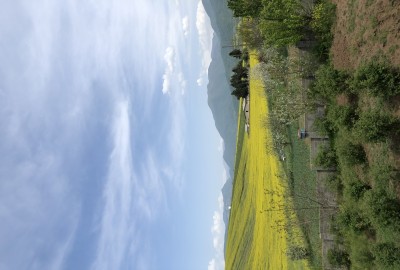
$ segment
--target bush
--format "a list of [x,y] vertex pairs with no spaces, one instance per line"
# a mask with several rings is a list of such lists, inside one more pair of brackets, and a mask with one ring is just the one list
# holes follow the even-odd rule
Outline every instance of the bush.
[[290,246],[287,252],[287,256],[292,260],[299,260],[306,259],[308,256],[309,258],[309,252],[305,247],[297,246]]
[[390,134],[398,125],[398,120],[392,116],[387,114],[383,114],[376,110],[370,110],[361,114],[359,120],[356,122],[354,127],[355,131],[355,135],[367,142],[378,142],[385,141]]
[[324,0],[315,5],[312,14],[312,19],[311,26],[315,34],[317,40],[317,44],[314,49],[314,53],[317,54],[318,58],[324,61],[328,59],[329,54],[329,50],[332,44],[333,36],[331,29],[334,22],[335,16],[336,6],[329,1]]
[[366,192],[365,196],[366,202],[366,208],[369,213],[376,228],[389,228],[395,231],[400,232],[400,202],[396,198],[390,197],[387,193],[382,190],[378,191],[371,191]]
[[376,267],[374,263],[375,259],[375,258],[373,254],[369,249],[367,246],[369,243],[365,241],[361,241],[358,243],[352,243],[351,252],[351,260],[353,269],[364,269],[362,270],[376,269]]
[[336,128],[334,124],[328,119],[325,117],[319,117],[315,119],[314,124],[313,124],[317,132],[321,135],[325,135],[329,137],[330,138],[332,138],[337,130],[334,128]]
[[338,154],[347,165],[352,166],[365,163],[367,161],[366,154],[362,145],[360,144],[354,144],[349,141],[346,140],[337,145],[337,148]]
[[335,248],[328,250],[327,258],[328,256],[328,261],[331,265],[335,267],[339,267],[343,266],[350,267],[351,261],[350,263],[349,255],[348,253],[343,250],[342,250]]
[[334,98],[337,94],[347,92],[349,91],[348,81],[349,77],[345,72],[341,71],[335,70],[331,64],[327,64],[321,66],[317,71],[315,75],[316,79],[311,89],[311,94],[315,97],[320,97],[328,99]]
[[337,159],[335,151],[331,148],[326,146],[319,151],[315,160],[316,165],[325,168],[332,168],[336,167],[337,163]]
[[354,107],[349,106],[345,106],[333,105],[328,108],[327,117],[335,126],[337,130],[338,129],[345,127],[346,128],[352,128],[355,122],[357,121],[358,117]]
[[337,221],[339,229],[340,228],[345,228],[357,234],[359,234],[363,232],[371,229],[371,225],[370,222],[367,217],[362,216],[360,211],[357,209],[346,207],[347,208],[342,208],[337,217]]
[[347,194],[355,201],[357,201],[362,198],[364,194],[366,191],[371,189],[371,187],[359,181],[356,181],[349,183],[346,189]]
[[400,267],[400,248],[396,247],[394,244],[389,242],[390,243],[381,243],[376,245],[373,250],[375,257],[376,263],[381,266],[385,269],[399,269]]
[[358,88],[367,89],[372,95],[387,99],[393,96],[400,94],[400,73],[398,69],[395,69],[381,62],[376,62],[376,61],[360,67],[355,73],[353,85]]

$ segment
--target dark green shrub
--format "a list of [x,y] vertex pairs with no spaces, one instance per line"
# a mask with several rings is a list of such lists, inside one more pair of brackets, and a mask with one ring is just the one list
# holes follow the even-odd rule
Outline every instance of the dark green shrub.
[[368,245],[368,242],[362,242],[360,243],[352,243],[351,254],[351,259],[352,265],[354,269],[364,269],[362,270],[376,269],[374,262],[375,258],[373,254],[366,245]]
[[338,154],[347,165],[353,166],[359,164],[365,163],[367,161],[366,154],[362,145],[360,144],[354,144],[347,140],[344,141],[337,145],[337,148]]
[[360,211],[357,209],[356,209],[348,207],[341,209],[336,219],[339,228],[344,228],[353,232],[357,234],[359,234],[363,232],[371,229],[371,225],[370,222],[367,217],[362,216]]
[[316,3],[312,12],[312,19],[311,26],[314,32],[317,42],[317,43],[313,49],[314,54],[321,60],[324,61],[328,60],[329,54],[329,50],[332,44],[333,36],[331,29],[334,22],[335,16],[336,6],[329,1],[323,0]]
[[328,250],[327,258],[328,256],[328,261],[332,266],[337,267],[345,266],[346,267],[350,267],[351,263],[349,258],[349,254],[343,250],[342,250],[336,248]]
[[308,256],[309,258],[309,252],[305,247],[297,246],[290,246],[286,254],[292,260],[299,260],[306,259]]
[[331,139],[335,133],[336,132],[337,132],[335,125],[328,119],[325,117],[318,117],[320,118],[316,118],[313,125],[318,133],[321,135],[325,135],[330,137]]
[[358,119],[358,116],[356,112],[354,107],[349,106],[345,106],[333,105],[328,108],[327,114],[327,118],[335,125],[336,129],[339,129],[344,127],[347,128],[352,128],[354,124]]
[[348,74],[344,72],[340,71],[334,69],[332,65],[328,64],[320,66],[315,75],[316,79],[310,91],[311,95],[328,99],[334,98],[337,94],[347,92],[349,91],[349,87],[347,82],[349,78]]
[[400,74],[399,70],[391,67],[384,63],[375,61],[363,66],[362,66],[355,72],[354,76],[354,80],[353,87],[365,89],[371,93],[372,95],[387,99],[393,96],[400,94]]
[[400,202],[395,198],[389,196],[386,192],[382,190],[378,191],[372,191],[372,190],[365,193],[366,207],[376,228],[389,228],[395,231],[400,232]]
[[373,252],[375,256],[376,263],[381,266],[385,269],[400,269],[400,248],[395,246],[395,244],[388,242],[390,243],[382,243],[378,244],[373,248]]
[[362,139],[363,141],[370,142],[376,142],[385,141],[392,131],[396,129],[398,125],[398,120],[392,116],[387,114],[383,114],[376,110],[371,110],[365,112],[361,114],[359,120],[355,123],[354,128],[355,135]]
[[325,146],[320,149],[316,157],[315,162],[316,165],[325,168],[332,168],[336,167],[337,163],[337,159],[335,151],[330,147]]
[[349,196],[351,198],[355,201],[357,201],[360,199],[361,199],[365,192],[366,191],[371,189],[371,187],[359,181],[356,181],[349,183],[347,187],[346,188],[346,192]]

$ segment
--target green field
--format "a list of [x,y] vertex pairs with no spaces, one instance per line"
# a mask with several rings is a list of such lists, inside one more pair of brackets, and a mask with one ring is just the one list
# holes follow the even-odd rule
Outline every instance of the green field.
[[[266,152],[267,145],[271,143],[270,131],[265,128],[264,120],[268,113],[267,100],[261,82],[250,78],[250,134],[243,132],[244,118],[243,113],[239,113],[239,130],[238,134],[234,184],[230,217],[229,221],[226,254],[226,269],[309,269],[307,260],[291,261],[286,254],[289,245],[304,245],[304,240],[298,226],[293,225],[297,219],[286,210],[292,208],[292,201],[285,196],[287,189],[286,181],[281,180],[282,170],[276,156]],[[250,58],[250,66],[254,66],[257,62],[254,56]]]
[[285,152],[287,160],[284,164],[285,172],[287,176],[290,197],[292,197],[294,207],[305,241],[306,246],[310,253],[310,260],[312,268],[317,269],[322,269],[321,250],[321,241],[319,233],[319,208],[311,208],[316,205],[313,200],[317,201],[316,190],[316,173],[310,167],[310,147],[306,142],[306,140],[299,140],[297,133],[299,126],[296,122],[288,127],[288,133],[290,140],[290,144],[286,147]]

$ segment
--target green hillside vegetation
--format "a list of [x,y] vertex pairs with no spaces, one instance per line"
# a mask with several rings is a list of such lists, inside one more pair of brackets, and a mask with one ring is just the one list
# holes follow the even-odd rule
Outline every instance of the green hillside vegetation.
[[[327,259],[332,266],[356,269],[400,269],[400,117],[400,69],[392,64],[385,54],[352,70],[343,71],[334,68],[329,53],[333,38],[332,26],[335,22],[335,6],[328,0],[302,2],[295,0],[229,0],[228,5],[240,20],[237,30],[238,42],[257,51],[258,64],[250,68],[250,76],[263,82],[265,94],[268,98],[268,110],[263,121],[263,128],[272,137],[272,142],[263,146],[266,152],[280,158],[283,171],[279,171],[279,182],[284,188],[279,196],[286,205],[285,219],[292,210],[296,217],[296,226],[301,228],[302,247],[306,250],[304,257],[312,269],[321,269],[323,260]],[[338,213],[331,224],[335,235],[335,247],[329,251],[326,258],[321,258],[321,243],[319,239],[318,201],[315,197],[315,174],[310,168],[310,162],[325,168],[336,168],[336,173],[327,180],[327,184],[338,199]],[[310,160],[309,146],[297,138],[297,130],[303,128],[301,120],[305,113],[313,112],[316,107],[324,108],[325,114],[314,122],[319,134],[329,136],[329,147],[323,149],[314,160]],[[233,204],[239,187],[245,195],[251,181],[243,170],[248,170],[248,158],[255,154],[247,149],[247,136],[244,132],[242,155],[236,156],[236,161]],[[243,258],[255,248],[252,241],[242,243],[235,256]],[[311,87],[304,87],[302,80],[311,78],[315,80]],[[231,243],[229,239],[233,237],[231,223],[228,229],[228,250]],[[238,268],[228,263],[228,269],[256,269],[250,267]],[[309,52],[296,56],[297,48]],[[287,257],[295,260],[287,246]],[[250,209],[256,206],[254,200],[252,205],[246,205]],[[248,219],[256,224],[258,219]],[[251,96],[252,103],[258,97]],[[258,179],[263,179],[264,175],[257,175]],[[235,236],[239,235],[241,231],[235,231]],[[269,265],[266,269],[277,269]],[[281,269],[290,268],[289,264]],[[261,188],[269,189],[268,185]]]
[[338,237],[338,241],[344,245],[349,255],[348,264],[357,269],[400,269],[400,206],[399,193],[400,187],[399,176],[399,146],[400,120],[397,116],[398,106],[394,98],[399,94],[400,71],[396,68],[390,67],[389,63],[377,60],[362,66],[354,72],[344,73],[336,70],[328,64],[320,67],[316,74],[316,81],[311,90],[311,97],[325,103],[327,107],[326,117],[319,119],[321,132],[330,135],[332,151],[336,157],[337,176],[332,181],[340,198],[340,209],[339,214],[334,222]]

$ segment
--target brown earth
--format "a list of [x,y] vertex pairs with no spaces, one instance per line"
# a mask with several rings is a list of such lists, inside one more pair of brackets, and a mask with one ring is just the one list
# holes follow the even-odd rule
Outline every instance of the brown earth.
[[338,69],[347,70],[351,70],[356,68],[364,61],[369,61],[375,57],[385,57],[395,66],[400,66],[400,0],[332,0],[337,5],[336,14],[336,23],[334,27],[334,38],[331,52],[334,66]]

